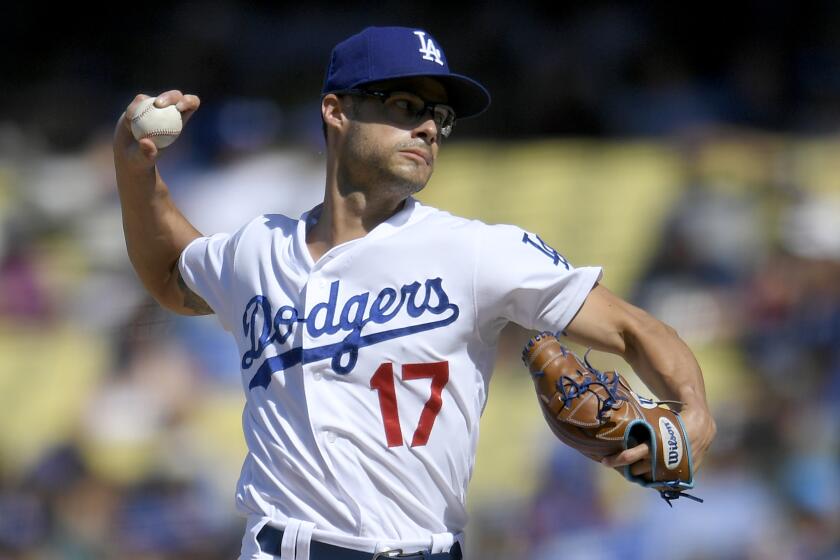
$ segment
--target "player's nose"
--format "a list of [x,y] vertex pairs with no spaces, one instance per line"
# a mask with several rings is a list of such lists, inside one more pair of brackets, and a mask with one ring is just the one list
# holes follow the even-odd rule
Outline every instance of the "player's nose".
[[423,117],[420,123],[416,126],[412,132],[412,136],[415,137],[421,138],[428,144],[436,143],[439,139],[439,133],[438,128],[433,118],[428,114]]

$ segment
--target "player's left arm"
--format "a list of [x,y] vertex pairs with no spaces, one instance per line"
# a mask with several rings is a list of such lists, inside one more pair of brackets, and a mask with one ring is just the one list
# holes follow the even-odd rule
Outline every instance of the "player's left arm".
[[[596,284],[577,314],[566,328],[565,333],[570,339],[592,348],[620,355],[629,363],[640,378],[659,399],[684,402],[680,412],[691,443],[691,449],[695,469],[699,466],[716,433],[716,426],[708,406],[701,369],[691,350],[672,328],[641,309],[621,299],[600,284]],[[646,443],[605,459],[604,464],[612,468],[630,464],[633,474],[641,474],[650,468],[645,459],[650,452]]]

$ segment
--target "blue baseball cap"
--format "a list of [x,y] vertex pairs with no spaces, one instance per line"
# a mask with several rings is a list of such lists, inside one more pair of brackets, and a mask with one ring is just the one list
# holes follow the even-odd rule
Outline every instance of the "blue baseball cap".
[[401,27],[369,27],[336,45],[333,50],[322,90],[322,95],[353,89],[368,83],[398,78],[421,77],[432,77],[441,83],[447,91],[448,99],[447,104],[451,106],[459,119],[475,116],[486,110],[490,103],[490,94],[484,86],[471,78],[451,72],[442,49],[434,38],[427,32],[421,29]]

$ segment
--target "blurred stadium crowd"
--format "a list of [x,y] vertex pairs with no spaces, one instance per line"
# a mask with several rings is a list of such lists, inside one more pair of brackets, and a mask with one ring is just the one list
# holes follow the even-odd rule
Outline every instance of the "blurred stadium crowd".
[[[826,559],[840,558],[840,162],[840,52],[832,32],[840,23],[838,6],[733,5],[724,23],[717,13],[696,13],[691,32],[657,5],[598,3],[585,7],[472,6],[466,29],[462,17],[437,18],[419,5],[385,21],[370,8],[338,11],[324,2],[284,9],[219,2],[210,5],[174,4],[165,19],[139,10],[133,27],[101,34],[72,30],[60,49],[39,43],[28,57],[6,64],[21,86],[0,90],[0,559],[32,560],[120,558],[142,560],[235,558],[243,524],[232,510],[234,482],[244,453],[240,424],[242,400],[235,349],[213,318],[184,319],[163,311],[142,292],[125,255],[110,149],[112,124],[134,94],[176,87],[201,94],[204,104],[181,139],[166,152],[160,167],[184,213],[205,233],[231,230],[260,212],[300,213],[320,201],[323,179],[317,95],[327,54],[334,42],[370,23],[418,23],[436,33],[456,70],[482,78],[495,96],[486,118],[460,123],[422,200],[463,215],[532,228],[576,263],[603,265],[606,285],[673,325],[699,354],[720,432],[700,475],[696,492],[706,503],[679,501],[671,510],[655,496],[557,444],[542,422],[517,353],[527,333],[506,330],[485,416],[470,503],[467,558]],[[133,62],[143,55],[157,61],[152,68]],[[34,7],[18,6],[22,18],[34,17]],[[595,363],[627,367],[599,354]]]
[[[199,94],[214,113],[212,120],[207,110],[200,135],[205,156],[230,145],[247,147],[260,139],[300,143],[321,141],[316,101],[330,49],[338,41],[368,25],[406,25],[429,28],[444,47],[453,70],[480,78],[493,93],[494,107],[480,119],[459,123],[458,134],[505,139],[561,134],[606,136],[668,133],[714,122],[793,132],[833,132],[840,123],[840,6],[830,1],[731,3],[724,12],[699,6],[686,8],[662,1],[561,3],[463,1],[456,6],[432,2],[403,3],[397,9],[361,4],[349,6],[323,0],[295,4],[220,0],[212,2],[169,2],[164,10],[126,10],[120,4],[92,7],[58,3],[45,13],[37,3],[17,3],[9,8],[0,59],[8,87],[0,88],[0,116],[18,121],[54,149],[75,149],[83,135],[96,132],[96,125],[108,127],[137,91],[156,92],[177,88]],[[48,19],[62,23],[60,35],[49,32]]]

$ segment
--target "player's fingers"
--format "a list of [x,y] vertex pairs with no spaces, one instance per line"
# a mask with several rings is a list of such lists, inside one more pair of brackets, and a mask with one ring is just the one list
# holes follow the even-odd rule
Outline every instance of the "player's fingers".
[[158,153],[158,149],[152,140],[148,138],[144,138],[140,140],[139,139],[138,143],[140,151],[146,159],[152,161],[156,158]]
[[176,108],[182,113],[194,111],[199,108],[200,102],[199,97],[193,94],[185,94],[176,104]]
[[145,100],[151,96],[141,93],[137,94],[128,106],[126,110],[126,114],[129,119],[133,117],[136,112],[137,107]]
[[200,100],[198,96],[191,94],[186,94],[176,104],[176,108],[181,112],[183,124],[187,124],[186,123],[200,106]]
[[130,130],[131,121],[132,117],[136,114],[137,108],[144,100],[149,98],[150,96],[143,94],[137,94],[132,101],[127,107],[123,115],[122,121],[124,126],[129,130]]
[[603,458],[601,462],[608,467],[616,467],[630,465],[639,461],[645,458],[649,455],[649,447],[647,443],[644,443],[628,449],[614,455]]
[[176,104],[184,97],[181,91],[177,90],[169,90],[158,95],[155,102],[155,105],[160,108],[167,107],[165,106]]
[[651,472],[651,465],[649,460],[642,460],[635,463],[630,466],[630,471],[633,476],[640,476]]

